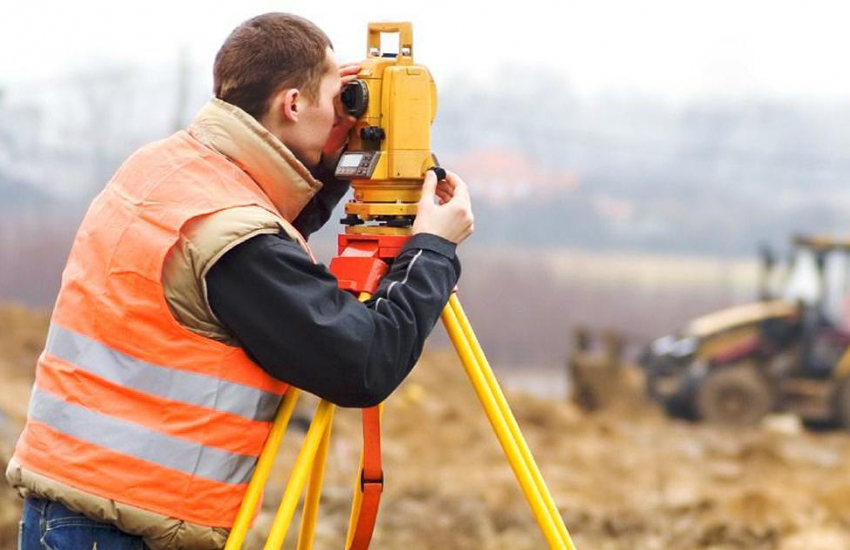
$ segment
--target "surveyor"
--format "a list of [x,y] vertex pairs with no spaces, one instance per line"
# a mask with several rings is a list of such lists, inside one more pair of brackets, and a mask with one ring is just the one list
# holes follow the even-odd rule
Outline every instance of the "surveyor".
[[411,371],[461,272],[454,248],[474,230],[467,185],[454,173],[439,182],[431,171],[425,179],[412,234],[371,299],[364,304],[339,288],[332,274],[313,259],[305,239],[327,221],[334,206],[347,191],[347,184],[334,179],[333,170],[355,121],[342,115],[338,102],[341,87],[359,72],[357,64],[338,67],[329,38],[313,24],[294,15],[269,13],[240,24],[224,42],[214,62],[214,95],[186,130],[136,151],[122,166],[91,205],[74,242],[63,276],[44,353],[39,359],[28,419],[6,473],[9,481],[26,498],[21,527],[22,548],[222,548],[283,393],[290,384],[343,407],[370,407],[384,400]]

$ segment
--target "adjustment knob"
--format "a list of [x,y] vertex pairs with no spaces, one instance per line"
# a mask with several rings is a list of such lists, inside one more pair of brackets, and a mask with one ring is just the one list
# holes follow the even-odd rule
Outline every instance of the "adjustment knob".
[[360,136],[362,140],[369,141],[380,141],[385,139],[385,133],[382,127],[375,126],[369,126],[361,129]]

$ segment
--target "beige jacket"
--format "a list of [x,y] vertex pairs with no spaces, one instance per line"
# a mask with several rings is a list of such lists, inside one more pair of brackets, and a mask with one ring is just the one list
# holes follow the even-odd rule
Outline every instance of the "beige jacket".
[[[203,336],[234,345],[233,339],[213,313],[208,302],[205,277],[216,261],[232,248],[258,234],[285,232],[308,251],[306,244],[291,223],[322,186],[282,143],[243,110],[213,98],[199,113],[188,130],[191,135],[236,164],[254,180],[275,206],[280,216],[254,206],[231,208],[194,220],[185,226],[178,241],[165,260],[162,277],[164,291],[170,308],[176,319],[187,328]],[[25,469],[13,459],[7,466],[6,479],[24,497],[31,495],[61,502],[69,508],[92,518],[112,523],[125,532],[141,536],[151,549],[221,549],[226,542],[227,530],[193,524],[89,494]]]

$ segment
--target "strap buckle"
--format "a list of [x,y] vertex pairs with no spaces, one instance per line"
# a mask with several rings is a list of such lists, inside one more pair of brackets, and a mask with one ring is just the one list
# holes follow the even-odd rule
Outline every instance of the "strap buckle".
[[360,480],[360,487],[361,493],[365,492],[366,485],[378,485],[378,490],[382,492],[383,487],[384,483],[384,476],[382,470],[378,478],[368,479],[366,477],[366,473],[365,469],[361,471]]

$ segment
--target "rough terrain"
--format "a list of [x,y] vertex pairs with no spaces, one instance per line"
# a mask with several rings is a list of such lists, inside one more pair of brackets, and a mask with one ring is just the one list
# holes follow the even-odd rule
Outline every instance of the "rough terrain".
[[[805,431],[792,417],[774,417],[752,430],[732,432],[667,419],[651,406],[632,402],[597,413],[585,413],[568,402],[509,392],[509,400],[579,549],[757,549],[806,550],[850,548],[850,437],[841,431]],[[428,350],[413,374],[386,406],[384,435],[386,490],[373,547],[393,549],[545,549],[545,544],[457,359],[451,351]],[[47,316],[14,307],[0,309],[0,412],[0,465],[5,465],[25,409],[33,363],[43,342]],[[353,410],[337,412],[315,548],[341,548],[355,466],[359,455],[359,417]],[[268,487],[265,509],[253,535],[267,528],[279,500],[287,464],[292,462],[299,433],[287,434],[275,482]],[[0,548],[14,548],[19,501],[5,486],[0,491]],[[309,412],[314,403],[307,398],[302,409]]]

